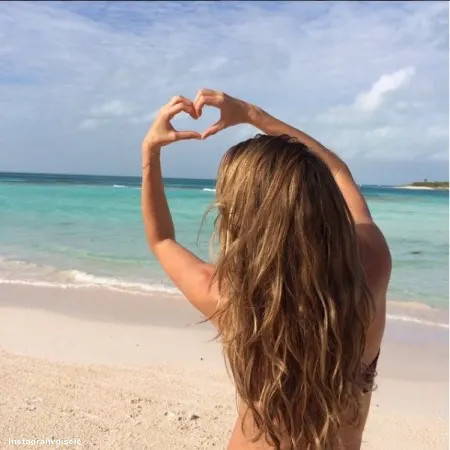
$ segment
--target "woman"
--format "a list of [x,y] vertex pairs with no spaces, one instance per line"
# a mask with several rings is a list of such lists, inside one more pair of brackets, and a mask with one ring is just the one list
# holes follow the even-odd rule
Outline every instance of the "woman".
[[[382,234],[373,221],[365,201],[344,162],[336,155],[310,136],[274,118],[260,108],[217,91],[202,88],[193,102],[178,95],[162,108],[142,143],[143,172],[142,191],[142,209],[149,245],[164,269],[186,298],[216,326],[239,398],[239,413],[227,450],[262,449],[359,449],[368,412],[376,365],[384,329],[386,293],[391,267],[390,253]],[[160,152],[163,146],[182,139],[204,139],[227,127],[243,123],[251,124],[265,133],[235,145],[226,152],[219,167],[216,188],[216,203],[218,214],[215,224],[221,250],[215,264],[205,262],[177,243],[161,179]],[[169,122],[179,112],[185,112],[195,119],[201,116],[204,105],[220,108],[220,120],[202,134],[192,131],[176,131]]]

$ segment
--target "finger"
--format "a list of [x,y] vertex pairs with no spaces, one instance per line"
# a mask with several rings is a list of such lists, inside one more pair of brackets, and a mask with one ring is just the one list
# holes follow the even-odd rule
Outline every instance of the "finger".
[[220,91],[214,90],[213,89],[201,88],[197,93],[195,98],[193,102],[194,104],[199,101],[200,97],[205,96],[219,96],[219,97],[224,94]]
[[208,105],[218,107],[220,107],[221,103],[221,99],[219,97],[215,96],[209,96],[201,95],[194,103],[194,108],[197,115],[199,117],[201,116],[203,107],[204,105]]
[[179,103],[175,105],[168,108],[166,112],[168,119],[170,120],[176,115],[183,111],[191,115],[193,114],[193,110],[192,106],[189,106],[184,103]]
[[176,104],[181,102],[188,103],[192,104],[192,101],[183,96],[179,95],[175,96],[173,96],[168,103],[168,105],[172,106]]
[[195,98],[193,102],[194,103],[202,96],[206,95],[207,97],[208,95],[212,96],[216,94],[216,91],[209,89],[200,89],[197,93]]
[[197,117],[192,101],[182,96],[173,96],[169,102],[168,101],[167,107],[173,106],[177,104],[182,103],[189,107],[192,111],[188,113],[194,118],[198,118]]
[[210,127],[204,132],[202,133],[201,138],[204,139],[205,139],[210,136],[213,135],[222,130],[225,128],[224,124],[220,121],[218,122],[217,122]]
[[203,88],[199,90],[199,93],[205,95],[214,95],[220,92],[212,89],[204,88]]
[[191,139],[201,139],[201,134],[197,132],[193,131],[175,131],[175,136],[176,140]]
[[202,113],[201,109],[198,108],[197,105],[199,101],[202,96],[203,95],[199,92],[195,98],[193,102],[193,105],[195,113],[198,116],[196,117],[200,117],[201,113]]

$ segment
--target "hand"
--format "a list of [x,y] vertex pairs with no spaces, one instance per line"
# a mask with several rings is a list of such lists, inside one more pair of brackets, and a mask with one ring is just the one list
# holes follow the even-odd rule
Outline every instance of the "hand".
[[195,120],[197,116],[192,102],[186,98],[181,96],[175,96],[165,105],[160,109],[153,123],[145,136],[142,144],[144,149],[153,148],[157,148],[180,140],[191,139],[201,139],[201,134],[194,131],[181,131],[175,130],[170,121],[174,116],[183,111],[189,114]]
[[241,100],[232,97],[222,92],[209,89],[201,89],[198,93],[193,103],[197,118],[201,116],[203,106],[206,105],[217,107],[220,111],[221,115],[219,120],[202,133],[201,138],[204,139],[228,127],[242,123],[250,123],[250,112],[253,106]]

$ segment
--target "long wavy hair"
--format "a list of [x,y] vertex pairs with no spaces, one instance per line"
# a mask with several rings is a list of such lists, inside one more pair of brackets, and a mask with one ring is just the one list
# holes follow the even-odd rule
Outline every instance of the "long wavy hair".
[[[367,285],[359,254],[354,222],[344,199],[327,165],[304,145],[291,137],[259,134],[232,147],[224,154],[218,170],[215,207],[219,210],[214,222],[214,236],[220,245],[213,280],[217,281],[221,299],[215,315],[226,362],[235,384],[238,397],[246,406],[246,415],[251,411],[258,433],[251,439],[256,442],[263,435],[267,443],[277,449],[335,449],[344,411],[348,421],[345,425],[358,423],[364,380],[362,376],[362,357],[365,346],[367,329],[373,314],[373,301]],[[243,416],[242,431],[246,434]]]

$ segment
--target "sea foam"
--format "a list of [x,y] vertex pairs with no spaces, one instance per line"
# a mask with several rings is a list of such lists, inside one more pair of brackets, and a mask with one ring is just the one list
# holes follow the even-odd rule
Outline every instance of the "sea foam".
[[122,292],[146,294],[158,292],[162,293],[178,295],[182,293],[175,287],[168,286],[161,283],[145,282],[125,280],[112,277],[99,276],[75,269],[65,270],[58,269],[49,265],[39,265],[32,262],[11,259],[0,257],[0,284],[17,284],[34,286],[39,287],[52,287],[69,288],[92,287],[104,288]]
[[415,323],[423,325],[434,326],[449,329],[449,324],[427,320],[415,317],[413,317],[405,315],[387,314],[387,319],[390,320],[408,322]]

